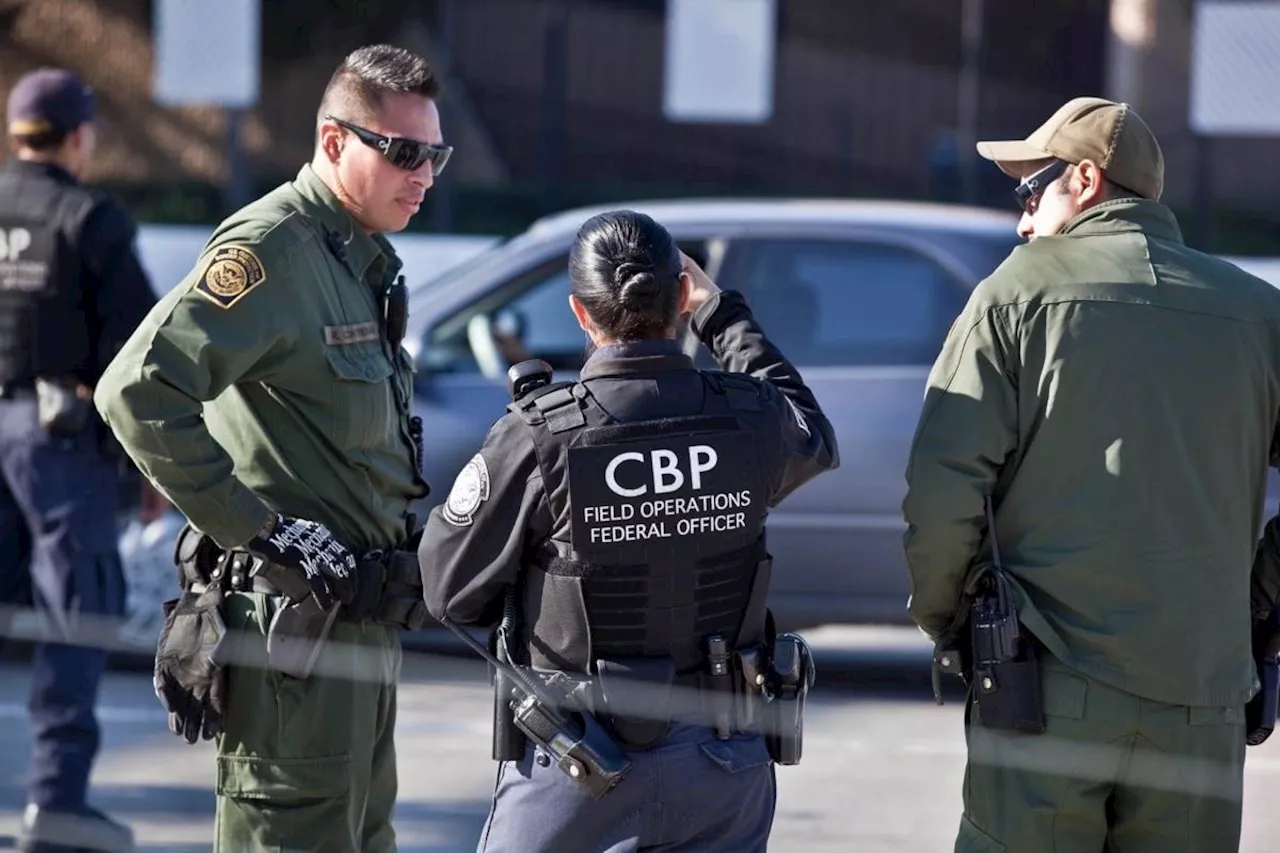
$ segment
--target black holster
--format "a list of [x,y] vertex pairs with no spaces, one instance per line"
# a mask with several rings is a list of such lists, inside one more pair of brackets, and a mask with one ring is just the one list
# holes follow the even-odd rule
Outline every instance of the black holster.
[[1045,731],[1037,642],[1020,625],[1007,580],[997,568],[988,575],[973,602],[970,617],[970,649],[972,656],[972,673],[969,683],[979,710],[979,723],[988,728],[1039,734]]
[[71,437],[79,435],[96,417],[92,403],[80,394],[82,384],[74,375],[73,376],[41,377],[36,379],[38,422],[52,436]]
[[808,692],[816,679],[816,670],[808,644],[798,634],[784,633],[776,638],[773,644],[769,671],[766,678],[769,700],[765,708],[765,737],[770,756],[778,765],[791,766],[801,762],[803,742],[803,719]]
[[[677,695],[697,695],[696,688],[677,687],[675,663],[670,658],[630,658],[604,659],[596,661],[597,675],[593,701],[598,719],[613,738],[627,750],[642,750],[650,748],[665,738],[669,732]],[[689,689],[688,694],[676,694],[676,690]]]

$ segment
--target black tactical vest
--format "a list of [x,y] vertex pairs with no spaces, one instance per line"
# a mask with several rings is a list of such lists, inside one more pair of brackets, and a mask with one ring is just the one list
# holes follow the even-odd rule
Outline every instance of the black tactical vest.
[[92,381],[99,366],[91,327],[91,308],[82,290],[82,269],[77,247],[83,224],[97,202],[96,195],[81,187],[61,182],[37,170],[20,167],[0,171],[0,384],[31,380],[37,377],[75,373]]
[[759,642],[764,636],[770,564],[765,545],[766,473],[752,433],[736,414],[761,409],[757,389],[746,377],[704,371],[708,392],[703,412],[696,416],[617,423],[598,406],[584,383],[564,383],[535,390],[510,406],[531,429],[554,523],[553,535],[527,563],[521,592],[523,640],[533,667],[594,674],[596,661],[632,657],[671,658],[679,675],[703,669],[706,636],[721,633],[732,648]]

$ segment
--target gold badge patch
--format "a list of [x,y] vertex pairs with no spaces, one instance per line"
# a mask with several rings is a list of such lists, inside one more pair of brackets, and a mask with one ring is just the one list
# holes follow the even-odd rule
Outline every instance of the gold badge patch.
[[266,279],[265,268],[254,252],[247,247],[234,245],[218,248],[197,285],[196,290],[224,309],[231,307],[247,293]]

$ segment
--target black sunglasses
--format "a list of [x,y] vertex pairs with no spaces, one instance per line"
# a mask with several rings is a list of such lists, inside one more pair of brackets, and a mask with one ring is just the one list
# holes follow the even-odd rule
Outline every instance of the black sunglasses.
[[427,162],[431,163],[433,177],[441,174],[453,151],[453,147],[448,145],[435,145],[406,138],[396,137],[388,137],[327,114],[325,118],[352,132],[361,142],[377,150],[392,164],[406,171],[415,171]]
[[1060,176],[1070,164],[1062,160],[1055,160],[1054,162],[1024,179],[1014,190],[1014,194],[1021,209],[1027,213],[1031,202],[1043,192],[1045,188]]

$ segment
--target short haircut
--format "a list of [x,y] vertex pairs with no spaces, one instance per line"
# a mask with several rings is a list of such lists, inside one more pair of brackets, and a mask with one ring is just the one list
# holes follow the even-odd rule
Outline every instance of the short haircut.
[[1132,199],[1143,198],[1140,194],[1109,179],[1104,177],[1104,183],[1107,189],[1107,200]]
[[384,44],[360,47],[348,55],[331,77],[323,94],[317,116],[317,127],[327,114],[355,123],[367,122],[379,115],[384,92],[415,94],[431,99],[439,97],[442,88],[439,80],[425,59],[407,50]]

